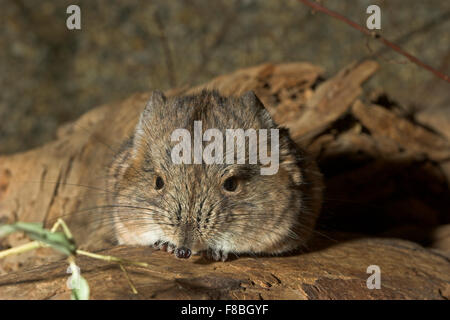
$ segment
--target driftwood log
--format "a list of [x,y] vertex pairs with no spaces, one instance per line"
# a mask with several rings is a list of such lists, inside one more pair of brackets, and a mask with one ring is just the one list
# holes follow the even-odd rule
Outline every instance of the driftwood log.
[[[10,156],[0,156],[0,223],[11,223],[15,221],[41,222],[50,227],[59,216],[68,221],[80,247],[147,262],[153,266],[152,270],[134,267],[128,270],[140,294],[136,296],[131,293],[126,279],[116,265],[80,257],[77,262],[91,286],[92,298],[103,299],[117,298],[164,299],[180,298],[267,299],[412,299],[448,299],[450,295],[450,216],[449,207],[450,145],[445,133],[448,128],[426,126],[417,122],[416,117],[380,92],[370,93],[363,92],[362,83],[376,72],[378,65],[370,60],[350,65],[331,78],[325,79],[323,69],[308,63],[266,64],[221,76],[200,87],[169,90],[166,95],[188,94],[205,88],[216,89],[226,95],[236,95],[253,89],[278,123],[288,128],[293,139],[312,153],[317,159],[326,179],[326,198],[316,237],[307,253],[285,257],[243,257],[224,263],[211,263],[198,256],[183,262],[168,254],[147,248],[110,247],[108,224],[93,208],[101,205],[106,192],[104,183],[105,169],[122,140],[131,133],[150,93],[137,94],[122,102],[93,109],[75,122],[60,128],[57,139],[39,148]],[[34,252],[0,260],[0,299],[31,299],[68,298],[66,263],[49,249],[41,248]],[[366,268],[377,264],[381,270],[381,290],[368,290]],[[29,241],[22,235],[14,234],[0,240],[0,250]]]

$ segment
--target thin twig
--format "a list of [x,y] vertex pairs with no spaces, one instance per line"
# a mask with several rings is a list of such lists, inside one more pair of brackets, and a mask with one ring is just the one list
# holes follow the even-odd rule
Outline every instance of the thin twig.
[[131,287],[133,294],[138,294],[138,292],[133,283],[130,277],[129,276],[129,275],[125,268],[122,264],[119,264],[120,267],[122,271],[123,271],[128,282],[130,287]]
[[4,258],[10,255],[19,254],[21,254],[38,248],[46,246],[47,245],[38,241],[34,241],[15,247],[6,250],[0,251],[0,259]]
[[[444,22],[448,21],[450,18],[450,10],[432,18],[424,24],[412,30],[410,30],[393,41],[395,44],[402,45],[408,42],[412,39],[418,34],[429,32],[433,28]],[[387,50],[389,50],[389,47],[384,47],[373,53],[376,55],[382,54]]]
[[374,31],[371,31],[365,28],[336,12],[326,8],[319,4],[308,0],[297,0],[299,1],[315,10],[322,12],[328,15],[344,22],[359,31],[366,35],[370,36],[380,41],[387,46],[404,56],[409,60],[419,66],[427,70],[432,73],[436,76],[450,83],[450,79],[448,75],[444,74],[418,59],[401,48],[383,37],[378,33]]
[[[123,264],[127,264],[147,268],[151,267],[147,263],[128,260],[112,256],[101,255],[78,249],[75,252],[76,255],[82,255],[101,260],[109,262],[113,262],[118,263],[121,269],[124,273],[133,293],[138,295],[138,292],[131,279]],[[23,245],[5,250],[0,252],[0,259],[4,258],[11,255],[20,254],[42,247],[51,247],[47,244],[39,241],[33,241]],[[59,229],[57,228],[62,228],[65,235],[69,240],[73,240],[72,234],[66,223],[60,217],[52,227],[50,231],[53,233]],[[74,279],[78,279],[80,275],[79,276],[78,270],[75,263],[75,256],[71,255],[67,258],[71,268],[71,269],[74,274]]]
[[57,229],[61,226],[65,235],[69,240],[73,240],[73,236],[70,230],[65,222],[60,218],[58,218],[57,222],[54,224],[50,231],[53,233],[57,231]]
[[172,53],[169,43],[164,24],[157,10],[154,13],[154,19],[156,24],[158,28],[160,41],[163,48],[169,80],[170,85],[172,88],[176,86],[176,79],[173,60]]
[[150,265],[144,262],[140,262],[119,258],[112,256],[101,255],[82,250],[76,250],[76,254],[78,255],[82,255],[101,260],[109,262],[113,262],[127,264],[141,267],[148,268],[150,267]]

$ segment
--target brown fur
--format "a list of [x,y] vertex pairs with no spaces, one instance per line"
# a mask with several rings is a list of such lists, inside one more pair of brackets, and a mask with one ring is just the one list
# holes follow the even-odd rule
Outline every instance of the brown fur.
[[[240,98],[222,97],[217,92],[203,91],[200,95],[166,98],[161,92],[154,92],[142,115],[135,133],[115,159],[110,169],[110,183],[115,193],[113,204],[117,206],[114,216],[116,235],[119,243],[134,245],[166,245],[169,249],[188,248],[194,253],[207,252],[214,258],[225,260],[228,254],[255,253],[278,254],[304,246],[312,231],[322,203],[322,179],[316,165],[292,142],[286,129],[280,129],[280,167],[275,175],[260,175],[260,164],[253,165],[187,164],[178,165],[172,163],[170,152],[176,143],[170,141],[171,132],[178,128],[186,128],[192,132],[194,120],[202,120],[203,130],[216,127],[224,133],[225,129],[240,128],[268,129],[278,128],[263,105],[251,91]],[[222,185],[229,176],[235,176],[238,186],[235,192],[227,192]],[[164,187],[158,191],[155,186],[158,175],[164,180]]]

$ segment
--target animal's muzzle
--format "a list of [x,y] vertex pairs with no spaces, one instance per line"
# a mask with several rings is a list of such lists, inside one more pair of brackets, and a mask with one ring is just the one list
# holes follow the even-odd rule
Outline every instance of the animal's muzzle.
[[191,256],[191,251],[190,249],[185,247],[180,247],[182,248],[178,248],[175,250],[175,254],[177,258],[187,259],[188,258]]

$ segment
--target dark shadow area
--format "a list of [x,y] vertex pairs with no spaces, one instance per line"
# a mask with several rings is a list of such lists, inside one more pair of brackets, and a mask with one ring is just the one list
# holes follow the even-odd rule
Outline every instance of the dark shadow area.
[[347,157],[343,154],[339,156],[320,160],[320,166],[325,176],[326,188],[324,206],[317,226],[318,230],[330,232],[344,232],[354,234],[358,233],[372,236],[401,238],[419,243],[424,246],[430,245],[431,241],[430,234],[437,226],[450,223],[449,208],[450,192],[444,176],[438,166],[427,160],[421,161],[408,160],[392,162],[381,159],[373,159],[369,162],[367,157],[361,155],[357,158]]

